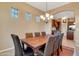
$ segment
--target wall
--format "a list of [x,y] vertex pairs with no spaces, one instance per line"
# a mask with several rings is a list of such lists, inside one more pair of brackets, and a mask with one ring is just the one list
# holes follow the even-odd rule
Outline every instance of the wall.
[[[39,22],[41,23],[36,23],[34,17],[34,16],[38,15],[43,14],[43,12],[35,8],[34,8],[31,6],[25,3],[0,3],[0,51],[3,51],[4,53],[1,52],[0,55],[15,55],[13,54],[15,53],[11,52],[15,50],[13,49],[14,45],[13,47],[13,42],[11,36],[10,37],[11,33],[15,33],[15,34],[19,35],[20,38],[24,38],[26,32],[30,32],[43,31],[45,30],[47,34],[48,33],[49,35],[51,28],[51,22],[50,20],[48,24],[43,23],[43,21]],[[78,25],[79,21],[79,3],[71,3],[66,5],[65,5],[58,8],[53,9],[48,11],[50,14],[54,14],[67,10],[65,11],[70,10],[75,12],[76,22],[76,27],[75,36],[75,40],[77,43],[77,45],[79,45],[78,41],[79,43],[79,38],[78,33],[79,35],[78,31],[79,33],[79,23]],[[10,8],[13,7],[18,7],[20,11],[19,17],[18,20],[15,21],[15,20],[10,17]],[[30,11],[28,12],[32,13],[33,16],[31,21],[30,22],[26,22],[24,19],[24,14],[26,11]],[[9,52],[8,53],[4,50],[9,50],[12,49],[14,50],[12,50]],[[62,27],[64,28],[63,30],[63,32],[65,28],[66,30],[65,25],[64,23]]]
[[[73,3],[72,3],[62,6],[58,8],[53,9],[48,11],[50,14],[54,14],[65,11],[73,11],[75,14],[76,26],[76,30],[74,34],[75,38],[74,37],[75,45],[76,47],[77,45],[76,50],[79,51],[79,2],[75,2]],[[67,24],[63,24],[62,26],[64,29],[62,31],[67,28],[64,26]],[[78,54],[79,56],[79,53]]]
[[[78,22],[79,24],[78,18],[79,20],[79,3],[77,2],[73,2],[75,3],[72,3],[62,6],[58,8],[57,8],[47,11],[51,14],[56,14],[60,12],[67,11],[73,11],[75,15],[76,23],[76,31],[79,30],[79,26]],[[64,24],[63,27],[65,27]]]
[[49,23],[44,23],[44,29],[46,33],[47,34],[51,34],[52,25],[51,27],[52,24],[50,19],[48,22]]
[[[34,8],[31,6],[25,3],[15,3],[11,2],[13,3],[0,3],[0,55],[14,55],[14,53],[10,53],[15,50],[11,50],[13,51],[6,53],[8,52],[4,52],[6,50],[10,50],[14,47],[13,42],[11,37],[11,33],[13,33],[19,35],[20,38],[24,38],[25,37],[25,33],[28,32],[34,32],[38,31],[41,32],[43,28],[43,26],[41,25],[45,24],[41,21],[40,23],[36,23],[35,20],[34,16],[35,17],[37,15],[43,14],[43,12],[35,8]],[[15,20],[16,19],[11,18],[10,11],[11,7],[17,7],[20,11],[19,18]],[[30,12],[32,15],[32,20],[28,22],[26,22],[24,18],[24,14],[26,11]],[[4,53],[1,52],[3,51]]]
[[[75,17],[74,12],[75,11],[65,11],[67,10],[60,12],[54,15],[54,18],[60,18],[64,17],[71,18]],[[65,22],[64,24],[62,19],[60,19],[61,23],[61,28],[62,28],[61,30],[64,34],[65,37],[67,33],[67,20],[66,23]]]

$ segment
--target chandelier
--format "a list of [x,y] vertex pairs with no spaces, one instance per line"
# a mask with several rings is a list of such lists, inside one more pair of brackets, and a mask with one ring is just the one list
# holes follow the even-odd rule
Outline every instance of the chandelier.
[[47,1],[46,3],[46,10],[44,15],[40,15],[40,17],[44,22],[45,20],[46,25],[47,24],[49,20],[53,19],[53,15],[50,15],[47,11],[48,6],[47,8]]

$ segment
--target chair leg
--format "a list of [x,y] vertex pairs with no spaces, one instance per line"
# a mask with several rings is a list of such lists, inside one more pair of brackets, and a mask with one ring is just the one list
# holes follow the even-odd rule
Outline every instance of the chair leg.
[[53,56],[54,56],[54,52],[50,55]]
[[57,49],[57,56],[61,55],[59,53],[59,49]]
[[62,45],[60,45],[60,48],[62,52]]
[[22,44],[23,50],[25,50],[23,41]]

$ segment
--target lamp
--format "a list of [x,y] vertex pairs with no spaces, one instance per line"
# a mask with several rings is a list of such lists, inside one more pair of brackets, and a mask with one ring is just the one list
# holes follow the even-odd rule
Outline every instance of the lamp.
[[63,16],[65,17],[62,17],[63,23],[67,23],[66,22],[67,17]]
[[47,22],[51,19],[53,19],[53,15],[51,15],[48,13],[47,12],[47,1],[46,4],[46,10],[45,15],[40,15],[40,18],[44,21],[46,22],[44,23],[49,23]]

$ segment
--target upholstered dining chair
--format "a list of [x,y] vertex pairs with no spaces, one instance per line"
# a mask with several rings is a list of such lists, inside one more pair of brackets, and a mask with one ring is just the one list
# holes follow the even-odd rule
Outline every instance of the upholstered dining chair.
[[33,33],[26,33],[25,36],[26,38],[30,38],[33,37]]
[[54,47],[55,45],[54,50],[57,50],[57,55],[61,55],[59,53],[59,49],[63,50],[62,49],[62,43],[63,35],[65,34],[61,33],[57,35],[55,35],[56,37],[55,36],[56,40],[54,45]]
[[40,32],[35,32],[35,37],[39,37],[40,36]]
[[62,52],[62,42],[64,34],[65,33],[61,33],[60,42],[59,43],[59,47],[61,50]]
[[[25,38],[28,38],[26,39],[31,38],[33,37],[33,33],[25,33]],[[26,49],[27,45],[22,42],[23,50],[26,51]],[[29,48],[30,48],[30,47],[29,46]]]
[[13,40],[15,48],[15,56],[26,56],[24,55],[28,56],[32,56],[34,54],[33,51],[28,48],[27,47],[27,51],[25,53],[23,50],[21,43],[21,41],[17,35],[13,34],[11,34],[11,36]]
[[46,36],[46,32],[41,32],[42,36]]
[[55,35],[55,42],[54,47],[54,51],[57,52],[58,57],[59,55],[59,46],[60,42],[61,34],[57,35]]
[[48,37],[48,42],[46,44],[44,49],[42,49],[40,48],[38,52],[38,55],[45,56],[51,56],[54,52],[53,48],[54,49],[55,40],[55,36],[51,35],[52,36]]

